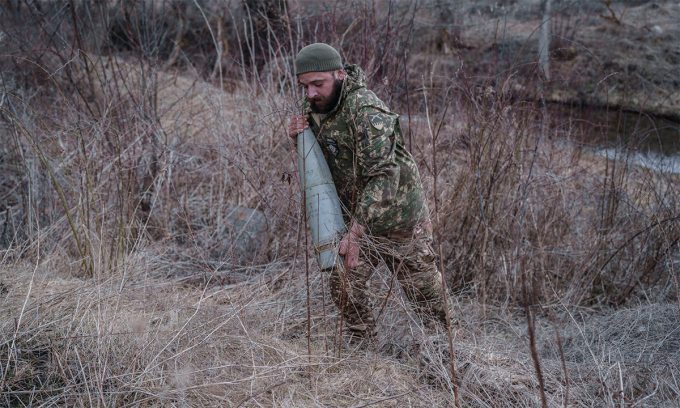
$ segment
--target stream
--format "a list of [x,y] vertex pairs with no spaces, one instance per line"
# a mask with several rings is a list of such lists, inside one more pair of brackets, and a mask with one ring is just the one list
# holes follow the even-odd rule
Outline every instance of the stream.
[[555,113],[559,117],[564,118],[568,114],[567,122],[572,126],[576,125],[583,140],[576,141],[587,149],[599,155],[619,159],[633,165],[637,165],[667,173],[680,174],[680,124],[670,119],[637,112],[622,111],[614,111],[590,107],[568,109],[560,106]]

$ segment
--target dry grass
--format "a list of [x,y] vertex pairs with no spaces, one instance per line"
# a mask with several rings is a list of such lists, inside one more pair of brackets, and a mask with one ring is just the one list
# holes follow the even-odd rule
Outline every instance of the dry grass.
[[[295,157],[284,131],[285,116],[296,111],[299,94],[291,85],[291,54],[307,37],[347,43],[346,56],[366,68],[374,88],[402,114],[402,127],[421,171],[442,246],[445,276],[456,294],[460,325],[455,328],[456,364],[461,401],[467,406],[541,406],[541,392],[534,365],[540,366],[548,406],[670,406],[679,399],[680,315],[678,308],[678,177],[638,167],[623,159],[603,158],[580,146],[598,130],[561,111],[549,113],[540,102],[542,89],[522,84],[540,81],[532,67],[490,77],[468,76],[462,65],[454,76],[441,76],[429,54],[411,56],[405,38],[433,19],[433,8],[372,10],[364,3],[323,14],[326,24],[315,33],[303,18],[296,27],[270,21],[269,30],[267,53],[255,55],[255,40],[240,39],[241,7],[219,35],[212,15],[228,20],[230,9],[207,1],[208,21],[231,51],[220,64],[204,48],[186,46],[172,65],[173,47],[114,42],[110,49],[97,42],[97,30],[79,40],[88,53],[65,51],[44,38],[1,59],[0,134],[0,298],[1,406],[410,406],[447,407],[453,405],[448,343],[441,327],[424,326],[397,290],[386,299],[392,276],[379,267],[372,280],[376,306],[385,304],[376,341],[365,345],[338,334],[338,312],[330,303],[325,276],[312,269],[310,288],[311,332],[307,332],[304,225],[301,221]],[[226,217],[237,204],[262,210],[268,223],[263,243],[246,261],[233,254],[233,234]],[[2,32],[30,36],[52,22],[25,18]],[[192,35],[211,38],[199,13],[185,11]],[[163,26],[161,14],[153,31],[174,39],[174,25]],[[72,21],[61,28],[62,38],[79,41]],[[110,9],[111,30],[120,30],[120,10]],[[83,6],[78,11],[81,24],[93,10]],[[54,16],[72,17],[56,7]],[[137,16],[127,23],[142,24]]]
[[[453,402],[447,369],[448,347],[443,333],[424,328],[397,295],[389,305],[375,342],[364,348],[347,340],[339,356],[333,332],[338,320],[334,309],[323,315],[321,278],[317,275],[312,284],[313,313],[312,356],[307,355],[305,289],[302,273],[289,271],[286,265],[273,265],[256,277],[236,285],[199,287],[176,280],[159,279],[151,261],[154,248],[143,248],[130,258],[126,271],[97,279],[79,279],[28,265],[7,266],[3,284],[3,315],[17,317],[2,322],[3,366],[7,389],[2,402],[14,407],[23,404],[90,406],[96,405],[147,406],[355,406],[380,401],[375,406],[451,406]],[[567,383],[557,348],[554,327],[545,314],[537,319],[537,332],[549,406],[562,406],[568,391],[569,406],[617,405],[658,406],[676,400],[679,390],[677,380],[680,321],[674,305],[643,304],[616,312],[555,306],[569,378]],[[522,316],[488,305],[484,314],[478,302],[458,304],[462,326],[456,330],[456,356],[460,394],[465,406],[540,406]]]

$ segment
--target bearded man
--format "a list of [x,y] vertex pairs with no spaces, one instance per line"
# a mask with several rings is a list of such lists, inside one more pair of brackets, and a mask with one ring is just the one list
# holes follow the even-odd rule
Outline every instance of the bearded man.
[[366,75],[357,65],[343,66],[339,53],[329,45],[318,43],[304,47],[298,54],[295,62],[298,81],[305,91],[304,115],[291,116],[289,126],[289,136],[295,140],[299,133],[310,127],[320,145],[331,172],[344,212],[343,216],[349,227],[340,244],[339,253],[345,256],[345,264],[334,266],[329,279],[332,300],[340,310],[350,331],[359,336],[366,337],[374,333],[375,322],[371,307],[369,284],[373,269],[382,261],[397,278],[407,297],[419,314],[432,317],[446,325],[446,304],[451,311],[452,301],[448,294],[446,301],[442,296],[442,278],[432,246],[432,228],[419,173],[413,158],[405,147],[398,115],[394,113],[371,91],[366,88]]

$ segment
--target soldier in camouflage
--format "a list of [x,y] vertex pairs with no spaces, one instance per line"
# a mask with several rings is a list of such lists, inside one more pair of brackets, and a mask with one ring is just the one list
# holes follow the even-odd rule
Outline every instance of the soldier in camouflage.
[[[369,283],[373,268],[384,262],[400,283],[408,299],[419,313],[431,316],[445,324],[446,320],[445,302],[442,296],[442,278],[432,246],[432,230],[419,173],[413,157],[405,148],[398,115],[394,113],[371,91],[366,88],[366,77],[361,68],[355,65],[343,66],[340,55],[335,49],[325,44],[312,44],[302,49],[296,58],[296,73],[298,81],[305,91],[304,115],[292,116],[289,126],[289,136],[295,139],[299,133],[310,126],[320,145],[331,172],[341,203],[345,210],[345,221],[351,227],[340,243],[339,253],[345,256],[345,264],[334,267],[329,280],[332,299],[342,312],[347,326],[352,332],[360,336],[369,336],[373,334],[375,323],[371,305]],[[449,314],[453,320],[452,301],[447,294]]]

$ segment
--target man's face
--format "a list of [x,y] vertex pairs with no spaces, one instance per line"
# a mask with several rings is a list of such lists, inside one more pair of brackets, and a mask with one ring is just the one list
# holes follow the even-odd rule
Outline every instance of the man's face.
[[344,75],[344,70],[336,70],[338,71],[320,72],[309,72],[298,75],[298,82],[304,88],[309,101],[312,112],[324,114],[330,112],[336,105],[340,97]]

